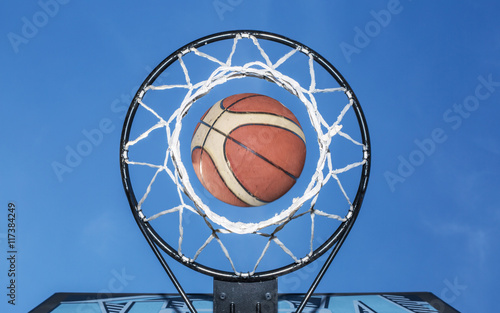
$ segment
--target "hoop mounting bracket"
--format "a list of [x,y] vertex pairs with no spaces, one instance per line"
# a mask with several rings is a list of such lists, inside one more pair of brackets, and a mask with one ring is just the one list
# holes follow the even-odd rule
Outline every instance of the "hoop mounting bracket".
[[213,311],[219,313],[278,313],[277,279],[253,282],[233,282],[214,279],[213,300]]

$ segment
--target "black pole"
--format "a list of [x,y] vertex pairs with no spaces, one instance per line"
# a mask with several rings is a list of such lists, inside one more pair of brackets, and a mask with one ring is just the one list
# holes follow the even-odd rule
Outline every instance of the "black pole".
[[306,293],[295,313],[301,313],[320,282],[327,271],[333,260],[340,249],[341,246],[345,240],[353,224],[354,223],[349,223],[345,232],[337,244],[333,249],[325,263],[323,265],[320,271]]
[[191,313],[198,313],[190,301],[187,295],[180,284],[175,275],[172,271],[156,246],[151,239],[147,234],[142,223],[138,223],[139,226],[148,243],[156,256],[175,287],[185,303],[189,309]]

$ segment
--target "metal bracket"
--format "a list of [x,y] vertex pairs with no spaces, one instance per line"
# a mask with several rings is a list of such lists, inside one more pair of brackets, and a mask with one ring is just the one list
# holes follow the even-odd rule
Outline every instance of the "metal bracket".
[[213,300],[213,313],[278,313],[278,308],[277,279],[253,282],[237,282],[225,281],[214,279]]

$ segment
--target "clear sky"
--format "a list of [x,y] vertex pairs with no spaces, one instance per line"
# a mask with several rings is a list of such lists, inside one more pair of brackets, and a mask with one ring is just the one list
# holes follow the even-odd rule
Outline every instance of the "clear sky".
[[[123,114],[139,84],[161,60],[186,43],[212,33],[234,29],[255,29],[273,32],[295,39],[319,52],[340,70],[357,94],[367,118],[372,142],[372,173],[360,217],[317,292],[377,292],[430,291],[462,312],[486,312],[495,310],[494,291],[499,290],[499,206],[495,195],[500,189],[499,174],[500,136],[494,125],[500,113],[500,40],[498,14],[500,7],[496,1],[430,1],[392,0],[359,2],[214,0],[206,1],[110,1],[43,0],[1,3],[0,77],[2,149],[0,159],[0,258],[1,312],[27,312],[55,292],[174,292],[175,290],[142,237],[132,217],[121,182],[118,153]],[[9,291],[8,203],[15,203],[15,270],[16,306],[10,305],[5,290]],[[176,263],[170,262],[187,292],[212,292],[212,280]],[[318,264],[280,279],[279,292],[305,292]],[[103,135],[89,146],[87,154],[73,159],[67,156],[98,129]],[[54,168],[54,162],[69,166],[63,173]]]

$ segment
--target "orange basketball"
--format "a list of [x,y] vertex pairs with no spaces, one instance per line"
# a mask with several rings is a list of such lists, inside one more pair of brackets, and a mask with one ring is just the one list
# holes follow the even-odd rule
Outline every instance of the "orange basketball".
[[290,110],[273,98],[258,94],[245,93],[231,96],[219,101],[203,115],[194,132],[191,144],[191,151],[192,163],[197,176],[205,188],[218,199],[232,205],[241,206],[259,206],[274,201],[282,196],[293,186],[300,175],[304,165],[306,154],[305,136],[297,119]]

